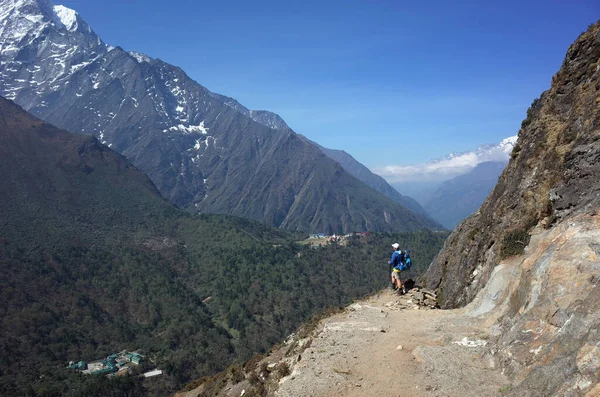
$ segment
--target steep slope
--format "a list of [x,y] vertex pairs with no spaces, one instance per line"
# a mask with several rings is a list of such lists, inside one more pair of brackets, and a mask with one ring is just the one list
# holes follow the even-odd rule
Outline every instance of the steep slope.
[[423,203],[424,207],[433,218],[438,220],[447,228],[452,229],[468,216],[477,210],[497,183],[498,179],[506,165],[504,162],[485,162],[479,164],[472,170],[466,174],[458,176],[442,183],[435,192],[425,199]]
[[598,333],[600,322],[597,306],[600,291],[598,259],[600,192],[600,116],[598,109],[600,99],[600,21],[581,35],[569,49],[558,73],[553,77],[551,88],[534,101],[522,125],[512,158],[496,186],[479,211],[458,226],[424,277],[429,286],[437,289],[445,307],[461,306],[477,297],[474,303],[473,315],[493,315],[497,319],[493,329],[498,348],[495,352],[507,374],[511,375],[518,384],[510,394],[517,396],[597,396],[600,392]]
[[[349,154],[342,150],[330,149],[324,147],[302,136],[306,141],[316,146],[327,156],[341,165],[343,169],[368,186],[376,190],[414,212],[424,217],[430,221],[430,226],[435,227],[441,227],[418,202],[412,198],[401,194],[391,186],[380,176],[375,174]],[[285,131],[291,129],[283,119],[277,114],[269,111],[259,110],[250,110],[246,108],[234,99],[220,95],[215,94],[216,97],[229,106],[252,118],[253,120],[270,128]]]
[[[27,394],[26,385],[38,391],[64,390],[59,378],[75,381],[60,369],[71,359],[95,359],[127,347],[155,353],[162,351],[160,360],[163,365],[174,365],[190,359],[192,350],[207,358],[189,367],[188,374],[211,373],[222,368],[234,358],[231,336],[222,328],[213,324],[211,315],[194,291],[176,278],[175,263],[168,249],[150,249],[149,244],[154,240],[169,242],[166,226],[170,221],[181,217],[180,212],[161,198],[153,184],[123,157],[102,145],[94,137],[69,134],[32,117],[4,98],[0,98],[0,221],[2,225],[0,235],[0,395]],[[72,384],[68,389],[81,392],[88,386],[82,379],[80,384]],[[201,345],[204,340],[211,340],[211,346]],[[186,340],[179,340],[183,331],[187,336]],[[165,244],[173,250],[176,244]]]
[[[486,282],[494,265],[501,257],[511,253],[515,242],[522,247],[526,244],[527,231],[541,221],[548,225],[571,214],[589,210],[598,205],[597,193],[600,189],[594,178],[598,171],[596,162],[599,118],[596,99],[598,94],[600,74],[596,68],[600,46],[597,23],[580,37],[570,48],[560,70],[553,78],[551,88],[534,101],[519,132],[519,139],[513,151],[511,160],[501,176],[497,185],[477,213],[458,226],[447,242],[445,250],[432,265],[427,274],[428,285],[442,290],[448,306],[462,305],[469,301]],[[474,283],[470,275],[478,266],[482,267],[483,276]]]
[[417,201],[410,197],[401,194],[391,186],[380,176],[373,173],[365,166],[352,157],[351,155],[341,150],[330,149],[319,146],[319,148],[329,157],[337,162],[349,173],[369,186],[378,191],[416,213],[421,215],[437,223],[427,211]]
[[326,232],[414,230],[434,226],[431,221],[415,214],[354,179],[336,164],[290,130],[273,130],[255,121],[241,109],[226,104],[229,98],[212,93],[188,77],[181,69],[144,55],[107,46],[74,11],[61,6],[54,6],[47,0],[0,0],[0,93],[42,119],[67,130],[94,135],[103,143],[125,156],[150,177],[160,192],[172,202],[191,211],[225,213],[262,221],[270,225],[295,230]]

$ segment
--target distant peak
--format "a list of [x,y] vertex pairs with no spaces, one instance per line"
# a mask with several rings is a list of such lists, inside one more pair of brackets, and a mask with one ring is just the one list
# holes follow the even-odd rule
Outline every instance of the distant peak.
[[53,13],[53,4],[48,0],[0,0],[0,18],[3,18],[10,14],[14,10],[16,10],[18,14],[34,16],[51,16]]
[[32,6],[42,8],[47,10],[52,9],[52,5],[51,1],[47,0],[0,0],[0,6],[5,7],[16,7],[20,9],[28,6]]
[[58,5],[53,7],[54,13],[60,23],[65,26],[68,31],[73,31],[77,30],[78,26],[78,16],[77,12],[62,5]]

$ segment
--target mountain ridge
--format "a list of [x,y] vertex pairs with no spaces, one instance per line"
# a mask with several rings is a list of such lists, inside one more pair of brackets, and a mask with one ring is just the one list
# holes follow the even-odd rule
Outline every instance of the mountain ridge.
[[[302,138],[315,145],[326,155],[338,163],[348,172],[353,176],[369,186],[414,212],[436,223],[438,228],[441,226],[416,200],[408,196],[403,195],[390,185],[380,176],[374,173],[348,153],[342,150],[332,149],[326,148],[302,135],[300,135]],[[254,120],[272,129],[285,130],[292,130],[285,121],[277,114],[273,112],[262,110],[250,110],[246,108],[234,99],[229,97],[220,96],[227,105],[246,114]]]
[[447,181],[442,182],[436,190],[424,200],[423,204],[425,209],[429,212],[434,219],[438,219],[445,227],[451,230],[459,223],[477,210],[497,183],[499,177],[506,165],[504,162],[494,162],[490,161],[477,164],[472,170],[465,174],[457,176]]
[[[376,231],[412,230],[437,227],[435,223],[390,200],[348,175],[315,147],[307,146],[290,130],[273,130],[255,121],[241,109],[225,104],[230,98],[213,93],[194,81],[179,68],[141,54],[106,45],[78,15],[76,25],[70,22],[71,31],[48,10],[48,2],[2,0],[5,13],[0,15],[5,24],[0,38],[4,42],[0,48],[0,93],[15,101],[38,117],[67,130],[94,135],[103,143],[123,154],[150,177],[161,193],[172,202],[193,212],[227,213],[265,222],[273,226],[305,231],[334,233],[369,230]],[[323,211],[323,197],[334,200],[326,205],[334,211]],[[309,192],[297,203],[297,195],[303,191]],[[250,200],[241,199],[251,193],[256,195]],[[297,215],[287,216],[293,207]],[[266,114],[259,112],[253,115],[259,117]],[[271,189],[263,189],[266,182]]]

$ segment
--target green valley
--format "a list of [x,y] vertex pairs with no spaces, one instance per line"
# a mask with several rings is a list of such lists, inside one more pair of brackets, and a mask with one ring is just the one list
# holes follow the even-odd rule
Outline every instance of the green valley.
[[[192,215],[176,208],[162,198],[147,177],[119,155],[89,136],[70,134],[34,118],[9,101],[0,98],[0,208],[1,216],[0,253],[0,395],[103,395],[165,395],[198,377],[214,374],[234,362],[241,362],[281,341],[309,317],[329,307],[341,306],[388,285],[387,262],[393,241],[413,250],[416,275],[427,267],[448,234],[428,231],[397,234],[374,234],[350,239],[345,246],[330,244],[317,249],[297,243],[307,235],[270,228],[259,223],[225,215]],[[167,375],[144,380],[135,375],[115,378],[82,375],[66,368],[69,360],[91,360],[127,349],[138,349]]]

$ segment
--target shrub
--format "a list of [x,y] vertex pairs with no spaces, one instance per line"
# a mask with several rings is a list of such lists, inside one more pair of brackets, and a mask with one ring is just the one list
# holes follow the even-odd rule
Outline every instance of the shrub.
[[525,247],[529,244],[530,236],[527,229],[517,229],[507,233],[503,239],[501,253],[501,258],[505,258],[511,256],[523,254]]
[[291,373],[290,370],[289,364],[285,361],[279,363],[276,368],[279,378],[282,378],[289,375]]

